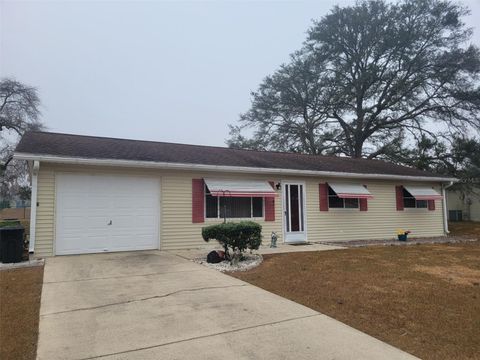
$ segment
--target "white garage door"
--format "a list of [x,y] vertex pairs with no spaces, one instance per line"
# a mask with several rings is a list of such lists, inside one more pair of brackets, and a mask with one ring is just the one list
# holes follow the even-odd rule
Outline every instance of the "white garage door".
[[57,174],[56,179],[56,225],[55,248],[58,255],[71,254],[153,249],[159,248],[159,215],[160,185],[158,179],[137,177],[119,176],[64,174]]

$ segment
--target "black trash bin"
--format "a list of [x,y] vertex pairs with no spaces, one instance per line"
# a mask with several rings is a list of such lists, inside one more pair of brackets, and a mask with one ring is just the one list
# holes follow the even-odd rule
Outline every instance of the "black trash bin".
[[0,224],[0,262],[5,263],[14,263],[21,262],[22,260],[24,244],[24,234],[25,228],[18,222],[14,222],[7,224]]

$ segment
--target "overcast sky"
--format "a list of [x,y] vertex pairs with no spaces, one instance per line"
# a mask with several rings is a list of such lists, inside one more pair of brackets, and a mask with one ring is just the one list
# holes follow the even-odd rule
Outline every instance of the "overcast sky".
[[[313,19],[318,19],[327,13],[334,4],[351,4],[355,1],[310,1],[204,2],[74,1],[0,1],[0,77],[8,76],[38,88],[42,103],[43,121],[50,131],[117,137],[213,145],[223,145],[228,135],[228,124],[237,123],[238,115],[249,108],[251,91],[255,90],[263,78],[275,71],[281,63],[288,61],[289,54],[300,48]],[[479,26],[474,35],[474,42],[480,46],[480,0],[464,0],[473,13],[466,21],[471,26]]]

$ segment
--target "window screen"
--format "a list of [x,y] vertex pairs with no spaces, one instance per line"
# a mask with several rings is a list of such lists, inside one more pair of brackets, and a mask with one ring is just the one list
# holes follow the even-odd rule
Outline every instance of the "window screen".
[[206,189],[205,194],[205,214],[206,218],[224,218],[225,212],[227,218],[242,218],[263,217],[263,197],[218,197],[212,196],[209,192],[207,187]]
[[328,194],[329,208],[358,208],[359,206],[359,202],[357,198],[346,198],[348,199],[339,198],[336,193],[335,193],[331,187],[329,187],[328,190]]
[[428,206],[428,201],[426,200],[417,200],[405,189],[403,189],[403,199],[404,207],[407,208],[427,208]]

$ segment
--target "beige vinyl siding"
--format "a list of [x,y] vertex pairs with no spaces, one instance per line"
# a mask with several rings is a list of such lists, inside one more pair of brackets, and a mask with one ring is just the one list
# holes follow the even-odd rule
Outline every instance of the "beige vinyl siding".
[[35,251],[35,255],[40,257],[52,255],[53,253],[53,247],[55,211],[55,173],[52,168],[40,169],[38,176],[37,189],[37,202],[38,204],[36,216],[36,230]]
[[470,213],[470,220],[478,222],[480,222],[480,196],[476,195],[475,195],[473,196],[472,197],[472,204],[471,204],[469,209]]
[[[199,247],[206,245],[201,236],[201,228],[210,224],[221,223],[223,219],[206,219],[204,223],[192,224],[192,179],[207,177],[239,178],[252,179],[271,180],[275,177],[265,176],[261,177],[244,174],[223,174],[203,172],[167,171],[132,168],[117,168],[89,166],[77,166],[45,163],[41,163],[38,181],[38,192],[39,206],[37,210],[37,218],[39,222],[42,217],[49,222],[40,228],[37,226],[35,248],[35,255],[40,257],[54,255],[55,227],[54,215],[55,207],[55,173],[76,172],[84,174],[113,174],[133,176],[147,176],[159,178],[161,183],[160,208],[160,246],[162,250]],[[275,231],[279,237],[278,241],[282,241],[281,211],[281,200],[279,196],[275,200],[276,222],[266,222],[260,219],[254,219],[263,226],[264,241],[269,242],[271,232]],[[48,197],[49,201],[39,201]]]
[[[369,239],[388,239],[396,237],[396,229],[412,230],[412,237],[438,236],[443,234],[442,201],[435,201],[436,211],[425,209],[406,209],[402,211],[396,211],[396,198],[395,185],[412,185],[416,183],[408,183],[385,181],[348,180],[349,183],[354,182],[366,185],[375,198],[368,200],[368,211],[359,211],[359,209],[330,209],[324,212],[319,211],[318,184],[329,180],[309,179],[307,183],[307,211],[308,241],[341,241]],[[440,193],[440,186],[436,185],[436,190]],[[340,182],[336,178],[334,182]],[[422,184],[426,186],[433,184]]]
[[[162,177],[162,209],[161,232],[161,247],[166,250],[171,249],[199,247],[205,245],[205,243],[200,236],[202,227],[217,223],[223,222],[223,219],[205,219],[205,223],[192,223],[192,178],[214,177],[219,178],[239,178],[267,180],[272,180],[272,177],[260,177],[234,174],[190,173],[177,172],[172,174],[164,174]],[[271,232],[275,231],[279,237],[279,241],[281,241],[282,232],[281,223],[281,211],[280,197],[275,198],[275,222],[267,222],[262,219],[253,219],[262,225],[264,242],[269,242]]]
[[465,196],[466,200],[470,199],[471,203],[470,206],[464,198],[461,191],[447,191],[447,204],[449,210],[462,210],[463,220],[480,221],[480,188],[476,188],[474,191],[477,193],[470,193]]
[[[221,219],[206,219],[204,223],[192,224],[192,179],[207,177],[234,179],[240,178],[265,180],[277,182],[284,181],[300,181],[306,183],[306,222],[308,241],[341,241],[361,239],[383,239],[396,237],[396,229],[402,228],[414,231],[412,236],[434,236],[443,235],[442,202],[437,200],[435,212],[424,209],[408,209],[396,212],[395,185],[402,185],[402,182],[384,181],[348,180],[366,185],[375,198],[368,201],[368,212],[361,212],[357,209],[331,209],[327,212],[319,212],[319,201],[318,184],[330,180],[310,177],[292,177],[284,178],[274,175],[265,175],[211,172],[167,171],[148,169],[64,165],[41,163],[38,181],[38,202],[35,252],[36,256],[48,256],[54,254],[55,173],[70,172],[97,174],[113,174],[135,176],[149,176],[161,179],[160,247],[165,250],[172,249],[200,247],[206,244],[201,237],[201,228],[207,225],[222,222]],[[278,241],[282,243],[283,215],[281,191],[278,191],[279,195],[275,200],[275,222],[266,222],[261,219],[256,219],[263,227],[264,244],[269,244],[271,231],[275,231],[279,237]],[[434,186],[439,191],[439,184],[428,184]]]
[[472,197],[472,205],[470,205],[470,220],[475,221],[480,221],[480,197],[478,196],[474,196],[476,197]]

